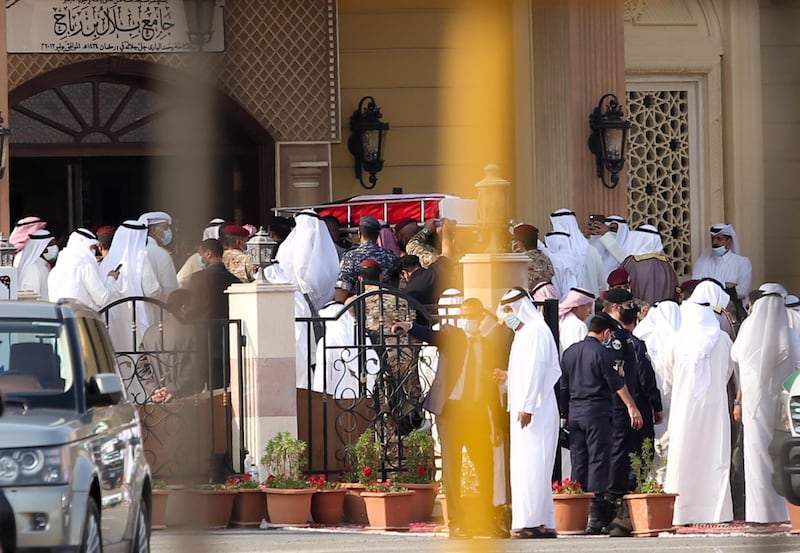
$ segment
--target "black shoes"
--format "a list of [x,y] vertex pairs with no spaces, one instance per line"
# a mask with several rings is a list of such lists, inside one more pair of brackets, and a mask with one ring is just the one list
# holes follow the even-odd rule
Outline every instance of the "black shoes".
[[458,526],[454,526],[449,529],[449,539],[459,540],[470,539],[474,536],[470,533]]
[[554,530],[546,529],[542,527],[533,527],[531,528],[524,528],[516,531],[512,531],[511,537],[515,539],[526,539],[549,538],[556,538],[557,534]]

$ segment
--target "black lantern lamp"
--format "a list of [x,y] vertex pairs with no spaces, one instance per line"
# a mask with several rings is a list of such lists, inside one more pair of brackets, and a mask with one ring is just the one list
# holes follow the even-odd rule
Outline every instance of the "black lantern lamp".
[[216,8],[216,0],[183,0],[184,9],[187,23],[187,32],[190,43],[194,46],[200,49],[211,40],[213,33],[213,21]]
[[277,242],[269,236],[267,232],[261,226],[258,231],[247,241],[247,252],[253,259],[255,265],[259,267],[259,273],[258,282],[267,282],[264,273],[264,268],[278,262],[274,259]]
[[0,267],[8,268],[13,267],[13,265],[16,249],[13,245],[11,245],[1,232],[0,234]]
[[0,116],[0,178],[3,178],[6,168],[8,156],[7,152],[8,148],[9,138],[11,134],[10,128],[4,126],[4,120],[1,113]]
[[[376,174],[382,170],[384,161],[383,159],[385,136],[390,127],[388,123],[381,121],[382,113],[371,96],[366,96],[361,99],[358,108],[350,118],[350,126],[352,133],[348,141],[348,149],[355,159],[355,174],[364,188],[369,189],[374,188],[377,182]],[[365,184],[362,177],[362,170],[369,173],[369,185]]]
[[[592,131],[588,141],[589,150],[596,156],[597,174],[605,187],[612,189],[616,187],[619,181],[619,174],[623,167],[626,156],[628,130],[632,123],[624,118],[624,114],[617,98],[614,94],[609,93],[602,96],[598,104],[589,117],[590,127]],[[606,171],[608,172],[610,183],[606,179]]]

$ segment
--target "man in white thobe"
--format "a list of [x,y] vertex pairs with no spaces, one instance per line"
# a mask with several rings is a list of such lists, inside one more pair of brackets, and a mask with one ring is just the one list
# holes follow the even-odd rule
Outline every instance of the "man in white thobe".
[[559,304],[559,347],[561,353],[573,344],[583,340],[588,334],[588,327],[585,321],[589,319],[593,313],[596,297],[588,291],[577,288],[572,288],[564,299]]
[[565,298],[571,288],[580,287],[585,280],[585,268],[580,258],[572,248],[569,233],[554,231],[546,234],[542,250],[552,263],[554,272],[551,282],[558,292],[558,300]]
[[704,251],[694,264],[692,275],[692,279],[701,279],[705,277],[711,277],[722,283],[727,291],[735,287],[736,297],[745,302],[750,291],[752,276],[752,267],[750,259],[739,254],[739,242],[732,225],[724,224],[718,224],[710,227],[709,232],[711,239],[711,248]]
[[583,270],[583,280],[578,283],[579,287],[597,295],[604,289],[606,275],[604,271],[602,258],[597,249],[591,246],[580,227],[574,212],[567,209],[559,209],[549,215],[553,231],[569,233],[572,252],[579,258]]
[[732,520],[733,514],[729,477],[731,456],[730,425],[726,387],[733,368],[730,358],[731,340],[721,329],[710,305],[698,303],[698,296],[705,294],[702,288],[714,286],[711,282],[700,282],[689,298],[681,304],[681,322],[665,359],[665,380],[672,390],[672,411],[668,426],[670,441],[665,482],[665,491],[679,494],[675,501],[673,523],[679,525],[698,523],[718,523]]
[[296,224],[279,249],[276,259],[286,274],[311,304],[313,311],[319,310],[332,299],[339,269],[339,260],[335,245],[325,224],[316,213],[310,210],[303,210],[295,216]]
[[160,293],[155,298],[165,302],[171,292],[178,288],[177,275],[172,257],[166,246],[171,243],[173,236],[171,227],[172,219],[167,213],[155,211],[142,214],[139,218],[140,223],[147,225],[148,229],[147,250],[147,255],[152,265],[159,283]]
[[759,523],[783,522],[789,519],[786,499],[776,493],[771,483],[774,467],[768,448],[774,433],[776,412],[783,383],[797,369],[800,362],[800,349],[797,342],[797,335],[790,326],[788,312],[785,306],[786,289],[777,284],[764,284],[759,288],[764,294],[753,303],[751,313],[743,322],[731,352],[732,359],[739,364],[741,415],[743,426],[744,461],[745,477],[745,513],[747,521]]
[[644,318],[633,330],[633,335],[645,342],[655,374],[657,387],[661,392],[663,416],[663,421],[654,426],[655,440],[655,453],[657,461],[657,465],[661,465],[657,472],[657,476],[663,485],[666,469],[663,463],[659,463],[659,451],[663,452],[665,461],[668,453],[669,441],[669,433],[667,429],[671,402],[671,387],[665,382],[666,364],[665,357],[674,339],[675,334],[680,325],[680,308],[677,302],[670,300],[665,300],[658,303],[650,308]]
[[67,245],[58,257],[56,264],[51,271],[48,277],[48,286],[49,300],[54,303],[60,299],[71,298],[77,300],[92,309],[97,310],[120,297],[116,289],[115,282],[119,276],[119,272],[113,270],[104,275],[100,273],[95,255],[98,244],[97,238],[90,230],[83,228],[79,228],[70,235]]
[[18,271],[19,279],[19,291],[27,290],[36,295],[36,299],[47,302],[49,298],[48,285],[48,279],[51,268],[51,263],[54,263],[58,254],[58,247],[52,234],[48,230],[40,229],[29,234],[28,240],[20,254],[15,257],[14,264]]
[[[129,220],[122,223],[115,232],[108,252],[98,267],[102,275],[119,267],[120,276],[114,284],[121,297],[160,297],[160,285],[146,251],[147,227],[135,220]],[[137,302],[135,326],[132,305],[129,301],[109,309],[108,317],[108,328],[112,344],[117,352],[125,351],[131,352],[137,349],[150,325],[157,321],[151,317],[155,314],[159,319],[157,310],[152,310],[143,302]]]
[[510,417],[510,475],[512,498],[512,528],[518,538],[554,537],[554,507],[551,489],[551,477],[555,459],[559,426],[559,413],[554,388],[561,375],[556,344],[552,334],[526,291],[520,288],[513,288],[503,296],[497,310],[498,317],[515,333],[510,352],[506,381],[508,393],[507,406]]
[[630,230],[626,220],[620,215],[611,215],[600,221],[590,220],[588,228],[590,234],[589,242],[600,253],[603,264],[604,279],[614,270],[619,267],[628,255],[627,246],[627,240]]

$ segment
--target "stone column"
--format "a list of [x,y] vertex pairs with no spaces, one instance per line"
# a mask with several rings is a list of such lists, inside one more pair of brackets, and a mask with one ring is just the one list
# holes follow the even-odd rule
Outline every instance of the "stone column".
[[[589,115],[604,93],[615,93],[625,109],[624,0],[514,0],[517,108],[524,115],[518,119],[517,139],[526,145],[517,149],[519,172],[517,186],[516,218],[539,226],[548,224],[548,214],[555,209],[565,207],[574,209],[579,221],[585,221],[590,212],[627,215],[627,165],[620,177],[620,184],[613,190],[605,189],[596,174],[595,158],[588,149],[587,140],[590,134]],[[523,102],[533,107],[520,106]]]
[[[297,436],[296,377],[295,360],[295,319],[294,296],[296,289],[295,285],[254,282],[245,284],[234,284],[228,288],[230,319],[242,319],[242,331],[246,341],[242,383],[234,370],[231,376],[231,392],[233,411],[233,452],[239,452],[239,429],[245,425],[245,446],[258,467],[266,442],[278,432],[287,431],[293,436]],[[238,398],[244,388],[245,412],[240,412]],[[232,351],[232,367],[236,366],[236,354]],[[238,459],[234,456],[234,466],[238,465]]]

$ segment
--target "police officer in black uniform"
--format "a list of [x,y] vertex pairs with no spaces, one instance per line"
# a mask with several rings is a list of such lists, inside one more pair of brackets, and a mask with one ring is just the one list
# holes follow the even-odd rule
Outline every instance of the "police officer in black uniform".
[[654,438],[654,424],[662,421],[661,395],[656,385],[655,374],[643,342],[630,333],[635,326],[639,309],[634,303],[630,291],[623,289],[607,290],[604,297],[605,311],[617,322],[610,345],[615,354],[615,362],[643,419],[642,428],[633,430],[628,422],[627,408],[618,397],[614,398],[612,422],[613,426],[610,494],[618,504],[617,515],[608,529],[610,535],[619,537],[630,536],[631,528],[626,503],[620,499],[635,487],[635,481],[632,477],[629,454],[633,452],[640,452],[642,443],[646,437]]
[[627,407],[628,425],[636,428],[641,425],[642,418],[621,374],[615,369],[614,354],[605,344],[610,342],[617,325],[613,319],[604,313],[591,319],[587,338],[567,348],[562,357],[562,376],[560,382],[561,416],[568,421],[570,433],[570,451],[572,466],[571,480],[583,483],[584,489],[595,494],[591,504],[586,533],[599,535],[614,517],[615,505],[607,497],[610,485],[609,463],[612,449],[612,397],[617,398]]

